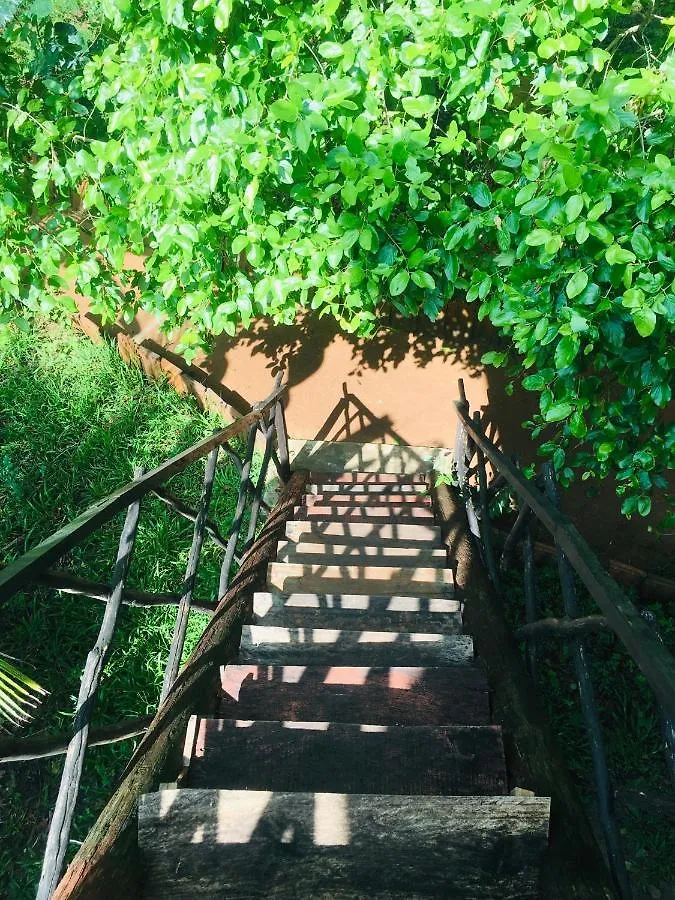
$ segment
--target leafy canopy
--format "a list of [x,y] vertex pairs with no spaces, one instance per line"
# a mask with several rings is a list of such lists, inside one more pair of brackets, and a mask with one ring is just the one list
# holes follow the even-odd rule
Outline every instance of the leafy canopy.
[[[476,302],[505,339],[503,351],[486,354],[484,362],[509,367],[515,381],[539,395],[539,414],[528,424],[566,483],[578,468],[586,478],[616,474],[625,513],[649,514],[653,489],[664,490],[663,471],[672,466],[675,429],[664,422],[675,362],[671,328],[675,319],[674,252],[675,17],[664,18],[649,4],[636,16],[615,0],[408,0],[377,5],[367,0],[294,0],[285,4],[266,0],[104,0],[110,38],[92,49],[70,26],[14,25],[0,39],[10,61],[2,88],[1,125],[0,280],[7,324],[12,316],[71,302],[59,293],[63,280],[73,280],[103,318],[132,317],[139,306],[158,315],[168,329],[183,326],[181,347],[188,359],[211,334],[230,333],[260,315],[289,324],[305,306],[336,318],[345,330],[369,336],[387,309],[435,319],[449,301]],[[128,251],[146,257],[143,271],[124,269]],[[33,42],[33,56],[15,48]]]

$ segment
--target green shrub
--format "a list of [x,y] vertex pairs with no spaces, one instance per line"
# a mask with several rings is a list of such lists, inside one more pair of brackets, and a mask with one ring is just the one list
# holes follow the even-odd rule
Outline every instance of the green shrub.
[[[674,222],[675,22],[648,3],[635,13],[614,0],[547,0],[539,4],[502,0],[393,2],[379,6],[360,0],[293,2],[211,0],[108,0],[103,5],[114,33],[108,45],[85,64],[82,76],[66,87],[65,73],[36,81],[17,63],[10,81],[9,146],[5,148],[5,253],[3,287],[11,304],[43,305],[42,282],[71,276],[104,318],[144,308],[158,315],[168,329],[184,325],[181,348],[189,360],[204,341],[263,315],[290,324],[301,307],[334,317],[348,331],[371,336],[388,308],[435,319],[450,300],[475,302],[505,338],[503,351],[487,353],[484,362],[508,367],[515,380],[540,396],[540,411],[529,425],[566,484],[578,469],[584,478],[615,474],[625,513],[649,514],[652,492],[665,490],[664,470],[672,466],[675,430],[664,423],[675,359],[671,336],[675,310],[673,235]],[[86,244],[70,213],[75,188],[82,197]],[[144,272],[123,270],[126,251],[147,256]]]

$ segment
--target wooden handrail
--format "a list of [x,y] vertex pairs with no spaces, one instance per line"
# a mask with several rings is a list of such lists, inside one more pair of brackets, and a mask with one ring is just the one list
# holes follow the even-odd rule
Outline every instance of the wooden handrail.
[[490,440],[468,415],[466,403],[458,400],[455,404],[459,419],[469,436],[553,536],[556,546],[563,551],[593,598],[607,618],[609,624],[649,682],[665,713],[675,719],[675,659],[657,638],[642,618],[636,608],[606,571],[590,547],[568,518],[531,483],[527,481],[515,466]]
[[254,406],[250,412],[225,428],[218,431],[138,478],[121,487],[89,508],[36,546],[11,563],[0,572],[0,600],[7,600],[31,581],[41,572],[122,510],[165,482],[192,462],[206,455],[216,447],[249,430],[251,426],[259,421],[270,407],[277,402],[286,389],[285,385],[276,386],[267,398]]

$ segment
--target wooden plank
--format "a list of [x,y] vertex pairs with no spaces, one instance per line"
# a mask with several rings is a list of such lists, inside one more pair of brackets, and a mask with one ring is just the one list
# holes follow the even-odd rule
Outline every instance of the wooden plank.
[[366,562],[370,565],[420,566],[428,567],[433,566],[444,568],[448,566],[448,554],[445,549],[430,547],[393,547],[387,544],[378,545],[366,544],[355,545],[324,542],[304,542],[280,541],[277,550],[277,562],[288,562],[340,564],[344,561],[357,563]]
[[274,898],[278,900],[362,900],[369,898],[412,900],[423,897],[465,898],[536,898],[538,864],[547,843],[549,801],[543,798],[499,797],[427,797],[192,790],[178,790],[143,796],[139,810],[139,841],[147,866],[146,900],[173,898]]
[[429,633],[456,634],[462,631],[462,617],[461,604],[451,598],[407,597],[400,596],[386,597],[371,595],[331,594],[261,592],[254,594],[253,619],[254,623],[288,626],[359,628],[365,625],[383,631],[411,631],[417,628]]
[[[52,900],[117,900],[122,895],[130,899],[139,895],[139,864],[135,812],[139,796],[156,786],[169,757],[183,741],[191,710],[210,696],[215,661],[225,662],[234,657],[238,648],[241,625],[255,591],[260,589],[268,560],[273,556],[277,542],[283,533],[286,521],[304,488],[305,474],[299,472],[294,474],[267,520],[256,542],[243,557],[241,566],[199,641],[124,772],[120,785],[82,844],[58,886]],[[175,768],[168,774],[176,776]]]
[[331,593],[349,592],[362,594],[432,596],[452,596],[454,591],[454,578],[452,570],[445,568],[380,566],[347,564],[343,565],[306,565],[293,563],[273,562],[268,567],[268,588],[282,592],[311,591]]
[[426,484],[418,483],[406,483],[399,481],[381,483],[359,482],[345,482],[341,483],[331,480],[332,481],[312,483],[307,486],[307,493],[311,494],[332,493],[338,492],[347,496],[354,496],[363,495],[375,497],[393,492],[399,494],[424,497],[428,496],[428,488]]
[[239,665],[231,664],[221,670],[222,700],[219,714],[225,718],[305,721],[354,722],[378,725],[432,725],[441,724],[481,725],[490,724],[489,706],[486,679],[481,669],[470,667],[385,667],[324,665],[296,666]]
[[431,500],[429,495],[412,493],[381,493],[373,495],[366,493],[346,493],[326,491],[314,493],[307,493],[305,499],[305,505],[309,507],[318,506],[349,505],[357,507],[364,504],[393,504],[400,505],[407,509],[409,505],[413,507],[431,508]]
[[287,523],[285,534],[289,540],[298,541],[337,540],[341,543],[364,543],[375,544],[386,541],[389,546],[421,547],[441,546],[441,529],[433,524],[413,524],[396,522],[380,523],[371,523],[323,521],[291,521]]
[[498,726],[395,726],[368,728],[357,724],[302,722],[295,723],[200,719],[186,786],[254,790],[426,795],[504,795],[508,793],[501,730]]
[[424,474],[401,474],[372,472],[319,473],[312,471],[308,477],[309,483],[330,483],[344,485],[381,485],[404,484],[428,486],[428,477]]
[[399,521],[411,521],[421,520],[433,522],[434,518],[433,512],[428,507],[418,507],[413,504],[409,504],[369,506],[332,504],[334,505],[313,505],[298,509],[298,513],[303,512],[308,519],[320,519],[341,521],[345,519],[352,521],[382,521],[386,522],[395,519]]
[[474,662],[472,638],[465,635],[447,635],[418,632],[384,632],[371,630],[369,625],[353,631],[334,628],[290,627],[260,625],[248,625],[243,628],[239,660],[272,665],[304,665],[405,666],[447,666],[470,665]]
[[675,719],[675,659],[651,630],[632,603],[606,571],[590,547],[570,521],[549,499],[521,474],[513,464],[471,421],[462,407],[456,404],[458,414],[471,437],[481,448],[488,459],[532,509],[537,517],[552,534],[556,544],[565,554],[591,595],[607,618],[609,623],[647,679],[668,716]]
[[206,455],[212,450],[242,433],[261,418],[267,408],[286,390],[286,386],[279,386],[265,400],[253,407],[252,411],[225,428],[216,432],[136,479],[121,487],[90,507],[77,517],[0,571],[0,599],[7,599],[65,553],[121,511],[186,467],[189,463]]

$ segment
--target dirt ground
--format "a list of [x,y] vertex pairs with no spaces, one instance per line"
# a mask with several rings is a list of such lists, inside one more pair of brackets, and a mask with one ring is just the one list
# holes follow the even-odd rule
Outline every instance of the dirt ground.
[[[289,387],[286,412],[289,435],[294,438],[385,442],[429,446],[453,446],[456,424],[454,401],[458,396],[458,379],[463,378],[471,408],[482,412],[484,428],[506,453],[517,454],[524,463],[537,459],[536,446],[521,425],[536,408],[536,396],[518,390],[507,397],[502,371],[480,364],[481,355],[495,346],[494,328],[475,319],[471,310],[457,304],[440,322],[412,321],[384,330],[368,342],[342,333],[332,319],[309,315],[293,326],[277,326],[262,320],[233,337],[219,337],[211,354],[195,359],[195,365],[208,375],[208,382],[225,386],[234,406],[242,409],[267,395],[278,371],[283,368]],[[644,519],[626,520],[619,512],[620,503],[610,482],[598,487],[580,484],[564,494],[563,508],[603,559],[613,558],[657,574],[673,574],[675,536],[658,536]],[[137,342],[144,341],[171,350],[172,346],[152,318],[141,315],[129,328]]]

